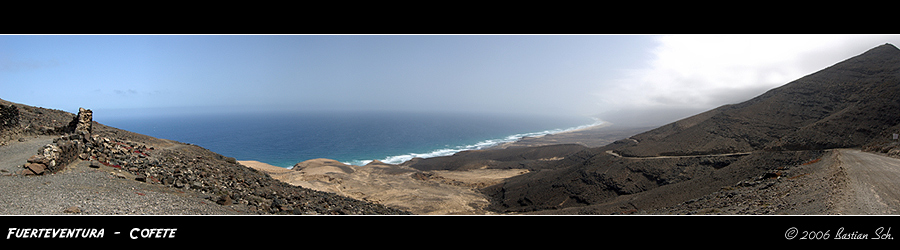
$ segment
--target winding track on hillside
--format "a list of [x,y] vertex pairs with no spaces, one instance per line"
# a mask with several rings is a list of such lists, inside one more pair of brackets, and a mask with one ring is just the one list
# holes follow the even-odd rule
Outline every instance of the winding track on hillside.
[[839,166],[846,172],[849,179],[848,191],[851,195],[851,199],[845,211],[851,214],[875,214],[879,215],[894,214],[900,214],[900,167],[900,159],[864,152],[853,149],[840,149],[836,151]]
[[718,154],[696,155],[684,155],[662,156],[623,156],[617,153],[616,154],[613,150],[604,151],[608,154],[616,157],[634,159],[653,159],[676,158],[683,158],[700,157],[723,156],[739,156],[748,155],[752,153],[750,152],[726,153],[722,154]]

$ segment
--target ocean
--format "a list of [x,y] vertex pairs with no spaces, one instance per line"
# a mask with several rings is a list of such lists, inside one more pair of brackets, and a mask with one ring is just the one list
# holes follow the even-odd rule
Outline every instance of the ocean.
[[378,112],[297,112],[273,114],[218,114],[158,116],[117,118],[109,117],[97,121],[106,125],[159,138],[169,139],[201,146],[220,154],[242,160],[254,160],[285,168],[306,160],[318,158],[334,159],[352,165],[364,165],[374,160],[395,164],[417,157],[425,158],[448,155],[465,150],[481,149],[517,140],[526,136],[536,136],[557,133],[597,125],[603,122],[589,117],[573,116],[542,116],[446,113]]

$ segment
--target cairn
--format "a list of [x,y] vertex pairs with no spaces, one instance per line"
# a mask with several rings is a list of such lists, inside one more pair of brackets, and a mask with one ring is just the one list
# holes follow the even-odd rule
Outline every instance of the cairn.
[[89,109],[79,108],[79,111],[77,115],[69,124],[69,128],[72,133],[79,135],[85,140],[91,137],[92,127],[92,111]]

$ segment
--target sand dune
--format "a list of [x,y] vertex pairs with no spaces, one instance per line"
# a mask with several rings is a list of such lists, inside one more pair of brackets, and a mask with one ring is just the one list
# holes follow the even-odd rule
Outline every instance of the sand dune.
[[238,161],[244,165],[265,172],[274,178],[290,184],[316,190],[338,194],[352,198],[385,205],[406,210],[420,215],[443,215],[450,214],[475,215],[492,213],[484,209],[489,203],[488,199],[476,189],[498,183],[507,178],[529,172],[522,169],[480,169],[464,171],[420,171],[405,166],[386,164],[377,162],[362,166],[347,165],[331,159],[314,159],[299,163],[292,169],[281,168],[257,161]]

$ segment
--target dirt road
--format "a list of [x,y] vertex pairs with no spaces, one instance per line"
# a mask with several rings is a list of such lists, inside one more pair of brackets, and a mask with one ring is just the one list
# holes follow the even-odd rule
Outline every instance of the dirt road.
[[717,154],[695,155],[685,155],[663,156],[623,156],[611,150],[607,150],[609,151],[604,151],[608,154],[616,157],[636,159],[656,159],[677,158],[681,158],[704,157],[708,157],[729,156],[742,156],[751,154],[753,152],[745,152],[731,153]]
[[838,163],[847,174],[849,183],[846,191],[851,199],[845,206],[844,211],[849,214],[875,214],[879,215],[900,214],[900,177],[900,159],[873,154],[851,149],[836,150]]
[[15,141],[11,141],[8,145],[0,146],[0,172],[9,173],[13,173],[23,168],[21,166],[25,164],[28,158],[35,154],[45,145],[53,143],[54,136],[42,136],[38,137],[27,137],[23,142]]

